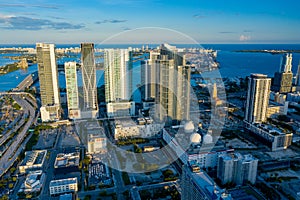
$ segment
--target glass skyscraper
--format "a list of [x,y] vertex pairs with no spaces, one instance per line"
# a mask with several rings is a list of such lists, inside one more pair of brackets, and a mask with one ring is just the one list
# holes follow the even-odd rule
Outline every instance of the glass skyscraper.
[[60,99],[58,81],[58,74],[55,56],[54,44],[37,43],[36,46],[37,56],[38,72],[39,76],[40,88],[41,101],[42,105],[40,109],[41,113],[41,117],[42,121],[54,121],[60,119]]
[[64,64],[65,69],[66,87],[67,97],[68,111],[68,115],[70,119],[73,119],[80,118],[79,100],[78,91],[77,77],[77,73],[76,68],[77,70],[76,62],[68,62]]
[[81,46],[81,52],[82,70],[83,92],[83,103],[81,106],[81,114],[82,118],[96,118],[98,114],[97,92],[96,75],[96,68],[94,54],[94,44],[92,43],[82,43]]

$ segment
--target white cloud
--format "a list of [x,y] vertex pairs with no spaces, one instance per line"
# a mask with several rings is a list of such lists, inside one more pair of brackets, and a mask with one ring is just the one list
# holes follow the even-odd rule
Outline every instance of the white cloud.
[[46,19],[33,18],[20,16],[10,16],[0,15],[0,25],[2,25],[1,29],[22,30],[33,30],[52,29],[56,30],[77,29],[81,29],[85,27],[85,25],[83,24],[74,24],[67,22],[58,22]]
[[0,13],[0,19],[7,19],[8,18],[15,17],[15,15],[4,15]]
[[251,36],[247,35],[241,35],[239,38],[240,41],[247,41],[251,40]]

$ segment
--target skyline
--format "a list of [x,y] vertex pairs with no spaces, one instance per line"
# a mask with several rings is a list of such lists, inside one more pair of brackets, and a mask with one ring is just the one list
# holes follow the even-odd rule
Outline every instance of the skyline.
[[[106,39],[121,32],[139,29],[142,27],[160,27],[164,29],[171,29],[187,35],[191,37],[201,44],[216,43],[235,43],[239,44],[250,43],[300,43],[299,32],[300,13],[297,12],[300,2],[290,1],[286,3],[267,0],[263,2],[256,0],[249,2],[237,2],[233,0],[228,1],[216,0],[212,2],[204,1],[190,1],[188,4],[182,1],[172,1],[172,4],[158,0],[125,0],[123,1],[93,0],[88,3],[77,1],[52,1],[51,3],[41,0],[35,0],[30,3],[14,0],[9,3],[0,0],[0,29],[2,33],[0,40],[0,44],[11,44],[45,42],[62,43],[66,44],[90,41],[97,43],[101,42]],[[176,43],[183,43],[178,38],[167,35]],[[124,41],[119,41],[119,43],[126,43],[130,42],[130,38],[124,38]],[[133,38],[141,33],[132,31]]]

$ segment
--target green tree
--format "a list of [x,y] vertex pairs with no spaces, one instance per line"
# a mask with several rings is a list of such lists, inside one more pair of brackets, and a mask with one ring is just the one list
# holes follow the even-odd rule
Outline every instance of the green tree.
[[11,167],[10,172],[12,175],[16,170],[16,168],[15,167]]
[[174,176],[174,174],[172,170],[168,169],[164,171],[163,170],[163,174],[165,178],[168,178]]

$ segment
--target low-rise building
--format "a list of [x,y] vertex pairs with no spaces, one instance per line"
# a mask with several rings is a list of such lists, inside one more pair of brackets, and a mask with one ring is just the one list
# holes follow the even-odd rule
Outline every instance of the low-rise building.
[[281,104],[285,104],[287,99],[287,95],[286,94],[282,94],[278,92],[275,92],[271,91],[270,94],[270,100],[277,103]]
[[80,127],[79,134],[84,144],[86,145],[87,151],[89,154],[106,152],[107,150],[107,139],[103,126],[98,123],[97,121],[92,121],[94,122],[84,122]]
[[299,92],[292,93],[288,93],[287,96],[287,101],[294,102],[298,103],[300,100],[300,92],[298,91]]
[[123,101],[119,101],[121,102],[117,102],[107,103],[107,114],[109,118],[118,117],[134,116],[135,114],[135,102],[131,101],[133,102]]
[[293,134],[287,130],[282,130],[270,124],[255,124],[244,121],[246,129],[253,133],[257,136],[273,151],[282,150],[286,149],[292,144],[292,140]]
[[49,186],[50,194],[51,195],[63,194],[64,193],[77,192],[78,190],[78,185],[77,178],[67,178],[69,179],[65,179],[53,180],[51,181]]
[[80,157],[79,152],[72,152],[74,153],[70,153],[66,154],[62,153],[57,154],[57,156],[54,164],[54,168],[58,169],[61,168],[69,168],[73,167],[78,168],[79,164]]
[[115,140],[122,139],[120,138],[137,137],[148,138],[152,137],[156,135],[162,130],[163,126],[163,124],[157,123],[153,123],[153,121],[149,118],[140,118],[136,120],[128,119],[118,119],[113,122],[112,123],[113,131]]
[[76,199],[72,197],[74,196],[70,193],[66,193],[68,194],[63,194],[59,196],[59,200],[71,200]]
[[26,177],[26,178],[19,191],[19,192],[28,193],[39,192],[41,190],[45,180],[45,174],[41,171],[43,170],[37,170],[39,171],[35,171],[29,172],[29,173]]
[[108,150],[106,149],[107,143],[107,139],[104,133],[105,132],[100,132],[96,133],[92,133],[88,134],[88,153],[98,153],[105,152]]
[[20,174],[21,173],[26,173],[29,171],[39,170],[42,169],[43,163],[44,165],[45,158],[47,154],[47,150],[35,150],[33,151],[29,151],[25,152],[25,157],[23,161],[19,167]]
[[96,184],[105,185],[110,185],[112,182],[112,180],[110,176],[110,172],[108,166],[105,164],[101,162],[96,162],[92,161],[92,162],[89,166],[89,185],[98,185]]
[[273,103],[275,102],[271,103],[270,101],[268,108],[267,109],[267,118],[275,118],[279,115],[287,115],[288,109],[288,104],[290,103],[286,102],[282,105],[283,104]]
[[171,128],[172,129],[163,129],[163,139],[176,154],[184,164],[192,163],[196,164],[202,168],[209,168],[209,167],[213,168],[217,166],[218,158],[219,155],[230,153],[235,151],[232,149],[227,149],[222,145],[217,144],[219,143],[205,143],[205,136],[201,145],[200,143],[197,145],[191,144],[188,148],[184,149],[176,140],[176,136],[177,132],[175,131]]

